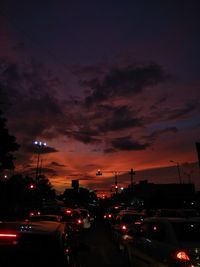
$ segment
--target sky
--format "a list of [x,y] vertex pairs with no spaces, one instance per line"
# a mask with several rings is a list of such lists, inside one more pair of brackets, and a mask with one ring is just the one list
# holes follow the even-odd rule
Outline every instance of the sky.
[[[14,135],[20,146],[15,159],[16,171],[34,175],[36,171],[38,151],[40,154],[40,164],[42,171],[50,180],[55,189],[60,192],[71,186],[71,180],[78,179],[81,186],[103,192],[109,192],[113,189],[116,176],[120,187],[126,187],[130,182],[130,171],[132,167],[135,172],[134,182],[145,180],[157,183],[195,182],[196,188],[200,190],[200,175],[195,143],[200,141],[200,75],[200,18],[199,14],[200,2],[196,0],[185,1],[131,0],[120,1],[116,0],[39,1],[35,0],[23,1],[6,0],[0,3],[0,90],[1,97],[0,107],[7,119],[7,124],[10,134]],[[48,143],[46,147],[38,147],[33,144],[35,140]],[[98,169],[102,172],[102,176],[95,176]],[[180,166],[181,178],[177,173]]]

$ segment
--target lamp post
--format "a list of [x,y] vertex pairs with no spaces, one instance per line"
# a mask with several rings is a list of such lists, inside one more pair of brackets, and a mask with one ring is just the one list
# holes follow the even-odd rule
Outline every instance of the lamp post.
[[44,143],[40,141],[35,141],[34,143],[37,147],[37,161],[36,172],[36,176],[35,178],[37,182],[38,178],[40,166],[39,166],[40,164],[40,156],[42,147],[46,147],[46,145],[47,145],[45,141]]
[[132,167],[129,173],[131,178],[131,188],[133,188],[133,175],[135,175],[135,171],[134,173],[133,169]]
[[182,184],[182,182],[180,170],[180,164],[179,163],[172,160],[169,161],[176,164],[178,173],[179,183]]

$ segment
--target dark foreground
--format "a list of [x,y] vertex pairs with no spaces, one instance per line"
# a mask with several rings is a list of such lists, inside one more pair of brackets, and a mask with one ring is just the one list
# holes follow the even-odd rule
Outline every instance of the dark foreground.
[[93,267],[91,266],[100,267],[126,267],[128,266],[125,260],[118,249],[113,242],[111,238],[110,230],[106,224],[100,220],[96,220],[91,229],[84,231],[81,236],[82,251],[79,251],[76,258],[77,260],[77,266],[82,267]]

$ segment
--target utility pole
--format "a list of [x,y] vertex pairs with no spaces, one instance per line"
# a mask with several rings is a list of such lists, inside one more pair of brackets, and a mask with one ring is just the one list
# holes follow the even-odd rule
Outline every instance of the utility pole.
[[134,173],[133,168],[131,168],[130,172],[129,172],[131,180],[131,181],[130,185],[132,189],[133,187],[133,175],[135,175],[135,171]]

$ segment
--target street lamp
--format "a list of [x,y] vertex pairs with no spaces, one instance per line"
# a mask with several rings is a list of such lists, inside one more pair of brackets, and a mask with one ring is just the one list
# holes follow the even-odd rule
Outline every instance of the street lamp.
[[182,184],[182,181],[180,171],[180,164],[179,163],[172,160],[169,161],[176,164],[178,173],[179,183]]
[[130,172],[129,172],[131,179],[131,188],[133,188],[133,175],[135,175],[135,171],[134,173],[133,169],[132,167]]
[[37,181],[39,173],[40,156],[42,147],[46,147],[47,145],[45,141],[44,143],[40,141],[35,141],[34,143],[37,147],[38,148],[37,151],[38,157],[37,155],[37,160],[36,173],[36,177],[35,177]]

